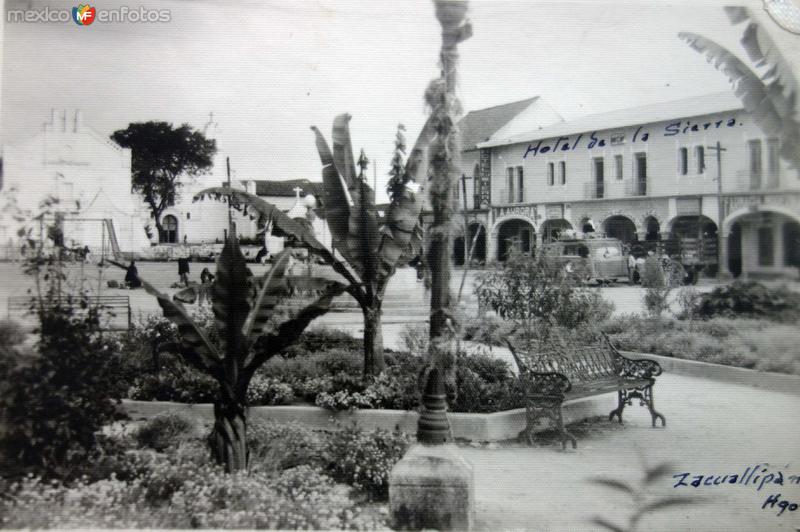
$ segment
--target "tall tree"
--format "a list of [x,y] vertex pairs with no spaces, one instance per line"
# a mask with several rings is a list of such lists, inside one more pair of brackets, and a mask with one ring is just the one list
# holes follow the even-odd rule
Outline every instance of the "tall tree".
[[202,132],[193,130],[187,123],[177,128],[166,122],[149,121],[141,123],[131,123],[126,129],[118,130],[111,135],[111,139],[121,146],[132,150],[132,189],[141,194],[149,207],[159,234],[162,235],[161,215],[165,209],[175,202],[177,193],[181,184],[179,180],[181,176],[198,176],[213,166],[213,157],[217,149],[215,140],[206,138]]

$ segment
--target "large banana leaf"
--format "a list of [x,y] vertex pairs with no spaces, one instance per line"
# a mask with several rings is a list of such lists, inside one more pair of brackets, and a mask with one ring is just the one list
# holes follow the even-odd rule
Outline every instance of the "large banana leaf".
[[[733,24],[749,21],[742,38],[741,42],[751,60],[759,67],[766,66],[770,67],[764,79],[767,80],[773,78],[781,83],[789,91],[796,93],[799,88],[795,70],[787,59],[775,40],[769,33],[766,27],[758,22],[748,8],[741,6],[729,6],[724,8]],[[794,50],[784,50],[790,54],[796,53],[796,45]],[[797,37],[792,37],[793,41]],[[779,30],[784,34],[783,30]]]
[[797,100],[796,92],[791,92],[787,95],[784,87],[778,79],[767,85],[746,65],[729,51],[709,39],[693,33],[679,33],[679,37],[686,41],[691,47],[707,56],[709,62],[713,62],[714,67],[726,74],[733,85],[737,96],[742,100],[744,106],[759,126],[767,135],[780,137],[782,145],[781,154],[793,167],[800,169],[800,125],[794,116],[794,107]]
[[263,332],[265,327],[272,315],[274,309],[282,297],[286,295],[287,289],[285,273],[290,260],[290,253],[288,250],[281,253],[272,267],[264,276],[243,329],[243,334],[250,346]]
[[257,348],[252,358],[246,365],[244,369],[244,374],[251,374],[268,359],[296,341],[300,335],[310,322],[328,312],[332,299],[346,290],[348,286],[330,280],[329,286],[323,295],[300,311],[292,318],[282,323],[273,332],[262,335],[257,344]]
[[373,191],[365,182],[355,176],[353,170],[348,125],[349,115],[341,115],[335,119],[334,132],[334,153],[330,150],[324,138],[317,128],[312,128],[316,136],[316,142],[323,168],[323,180],[325,192],[325,205],[326,217],[334,239],[334,246],[343,256],[361,278],[368,281],[375,276],[376,270],[375,261],[379,243],[378,218],[373,199]]
[[[187,361],[202,371],[214,376],[218,375],[222,371],[220,355],[202,329],[195,324],[182,304],[171,300],[169,296],[161,292],[144,280],[140,279],[146,292],[155,297],[165,317],[177,325],[179,334],[181,354]],[[115,261],[106,259],[110,263],[120,268],[127,270],[126,266]]]
[[[349,130],[349,122],[352,117],[348,114],[342,114],[335,117],[332,133],[333,151],[334,163],[338,172],[345,180],[352,195],[358,194],[359,192],[355,185],[357,180]],[[354,197],[354,201],[358,203],[358,198]]]
[[346,242],[349,231],[349,220],[351,210],[355,205],[349,193],[348,184],[336,169],[333,156],[322,134],[316,127],[311,127],[315,134],[316,146],[323,166],[322,171],[325,209],[327,222],[334,240],[334,247],[341,252],[347,252],[346,246],[338,244]]
[[249,271],[235,235],[230,234],[217,261],[216,279],[212,287],[213,301],[212,308],[217,328],[225,344],[225,350],[227,357],[234,357],[245,350],[243,328],[250,312],[249,291]]

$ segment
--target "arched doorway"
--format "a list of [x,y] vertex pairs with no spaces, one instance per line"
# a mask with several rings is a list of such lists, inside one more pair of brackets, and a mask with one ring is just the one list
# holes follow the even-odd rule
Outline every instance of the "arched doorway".
[[660,223],[656,218],[652,216],[648,216],[645,220],[644,227],[645,225],[645,234],[644,241],[657,241],[661,239],[660,232]]
[[603,225],[606,236],[610,238],[615,238],[627,244],[636,239],[636,227],[634,222],[625,216],[619,215],[609,217],[605,220]]
[[172,215],[165,215],[162,220],[162,230],[159,236],[159,242],[173,244],[178,243],[178,222],[176,217]]
[[548,243],[558,239],[564,231],[569,231],[573,229],[571,224],[567,220],[561,219],[549,219],[542,224],[541,229],[543,243]]
[[701,215],[702,216],[680,216],[675,218],[672,223],[670,234],[670,238],[676,239],[689,238],[702,238],[707,239],[711,238],[716,239],[717,231],[717,226],[715,222],[709,218]]
[[535,240],[535,230],[532,224],[520,219],[512,219],[505,222],[501,223],[498,229],[497,252],[497,259],[504,262],[508,257],[512,250],[525,254],[531,254],[534,252]]

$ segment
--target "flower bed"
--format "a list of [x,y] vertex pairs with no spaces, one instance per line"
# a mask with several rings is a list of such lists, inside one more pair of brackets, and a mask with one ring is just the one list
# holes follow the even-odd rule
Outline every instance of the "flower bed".
[[[332,410],[369,409],[417,410],[420,398],[419,377],[425,363],[424,357],[407,352],[386,352],[387,369],[379,376],[365,381],[362,377],[363,358],[361,341],[338,331],[317,330],[304,334],[296,345],[289,347],[283,354],[268,361],[255,375],[248,389],[248,401],[251,406],[268,406],[298,404],[311,404]],[[178,356],[167,353],[161,354],[159,372],[154,371],[151,358],[141,346],[169,340],[173,333],[156,319],[152,318],[141,327],[147,329],[134,334],[139,338],[160,335],[155,339],[130,343],[122,342],[122,349],[132,351],[124,357],[130,365],[126,372],[130,377],[129,399],[205,403],[213,401],[216,385],[214,381],[183,363]],[[461,353],[456,366],[455,387],[450,390],[450,410],[454,412],[488,413],[523,407],[522,392],[507,363],[494,358],[488,353]]]
[[[295,424],[253,424],[248,434],[251,452],[251,471],[232,475],[209,463],[206,444],[186,422],[165,416],[152,421],[128,438],[116,442],[126,449],[113,460],[95,466],[101,478],[84,477],[72,482],[50,481],[31,475],[12,481],[0,480],[0,512],[3,528],[182,528],[365,529],[386,528],[385,506],[372,501],[386,501],[388,472],[406,451],[409,441],[401,434],[384,431],[363,432],[349,428],[335,433],[313,431]],[[142,445],[141,433],[163,432],[157,440],[160,445],[169,442],[163,453]],[[182,431],[175,431],[175,427],[187,427]]]

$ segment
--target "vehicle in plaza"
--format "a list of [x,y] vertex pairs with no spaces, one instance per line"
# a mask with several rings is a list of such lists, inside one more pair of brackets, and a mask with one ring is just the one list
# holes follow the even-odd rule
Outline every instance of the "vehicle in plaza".
[[558,240],[544,245],[543,250],[544,255],[550,264],[557,268],[561,268],[568,274],[583,282],[597,282],[603,284],[622,280],[629,281],[630,277],[628,262],[628,256],[624,251],[623,243],[619,240],[614,238],[587,238],[583,239],[572,239]]

